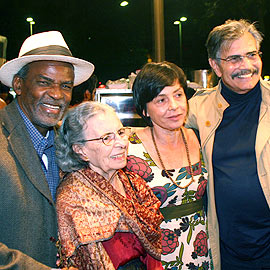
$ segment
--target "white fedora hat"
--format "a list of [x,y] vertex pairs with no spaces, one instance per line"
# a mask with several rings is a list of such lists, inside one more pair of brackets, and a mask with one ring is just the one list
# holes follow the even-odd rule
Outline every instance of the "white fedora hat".
[[94,65],[87,61],[73,57],[61,33],[57,31],[51,31],[47,32],[44,32],[32,35],[25,40],[21,47],[18,58],[12,60],[5,63],[0,69],[0,80],[3,84],[7,86],[12,87],[12,83],[14,75],[17,74],[20,69],[27,64],[36,61],[48,60],[55,61],[66,62],[72,64],[74,68],[74,86],[75,86],[85,81],[90,77],[94,70]]

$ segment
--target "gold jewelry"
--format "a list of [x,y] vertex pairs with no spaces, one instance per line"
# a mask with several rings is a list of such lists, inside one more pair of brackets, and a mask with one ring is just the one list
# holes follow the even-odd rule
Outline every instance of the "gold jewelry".
[[192,182],[194,182],[193,174],[193,170],[190,159],[188,144],[183,131],[181,127],[180,130],[185,147],[190,170],[191,176],[192,179],[190,183],[183,187],[182,187],[178,184],[177,183],[170,175],[166,169],[162,160],[161,157],[159,150],[158,150],[156,142],[154,136],[153,131],[153,127],[151,127],[151,132],[152,138],[156,152],[159,158],[159,160],[161,164],[162,168],[166,173],[170,180],[178,187],[182,189],[184,189],[189,186]]

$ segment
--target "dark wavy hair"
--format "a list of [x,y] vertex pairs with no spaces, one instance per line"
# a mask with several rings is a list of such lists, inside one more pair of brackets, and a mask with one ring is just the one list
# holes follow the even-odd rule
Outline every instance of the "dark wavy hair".
[[171,86],[175,84],[175,82],[179,82],[179,83],[186,93],[187,87],[186,77],[182,69],[176,65],[170,62],[165,61],[157,63],[153,62],[145,64],[135,79],[132,89],[133,91],[133,99],[135,107],[137,112],[143,119],[148,126],[153,126],[151,119],[147,115],[147,108],[146,104],[151,101],[167,86]]

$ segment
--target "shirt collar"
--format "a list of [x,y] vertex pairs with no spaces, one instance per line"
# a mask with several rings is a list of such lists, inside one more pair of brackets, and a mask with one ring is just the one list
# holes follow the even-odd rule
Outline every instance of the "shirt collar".
[[223,81],[221,79],[221,93],[222,95],[229,104],[235,104],[244,103],[254,99],[259,96],[261,92],[260,85],[260,81],[256,84],[254,88],[248,92],[244,94],[239,94],[233,91],[225,85]]
[[41,158],[45,148],[47,148],[52,147],[54,142],[54,134],[53,130],[49,130],[46,135],[46,137],[43,136],[36,128],[24,113],[19,105],[17,100],[16,99],[16,104],[20,114],[22,117],[27,129],[31,139],[33,143],[33,145],[39,156],[40,156]]

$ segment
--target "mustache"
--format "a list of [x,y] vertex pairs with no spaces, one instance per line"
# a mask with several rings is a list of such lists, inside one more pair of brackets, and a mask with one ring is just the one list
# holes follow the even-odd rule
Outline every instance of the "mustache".
[[256,69],[244,69],[239,71],[232,74],[231,77],[233,79],[236,77],[243,75],[249,74],[251,73],[252,75],[260,73],[259,72],[259,70],[255,68]]

